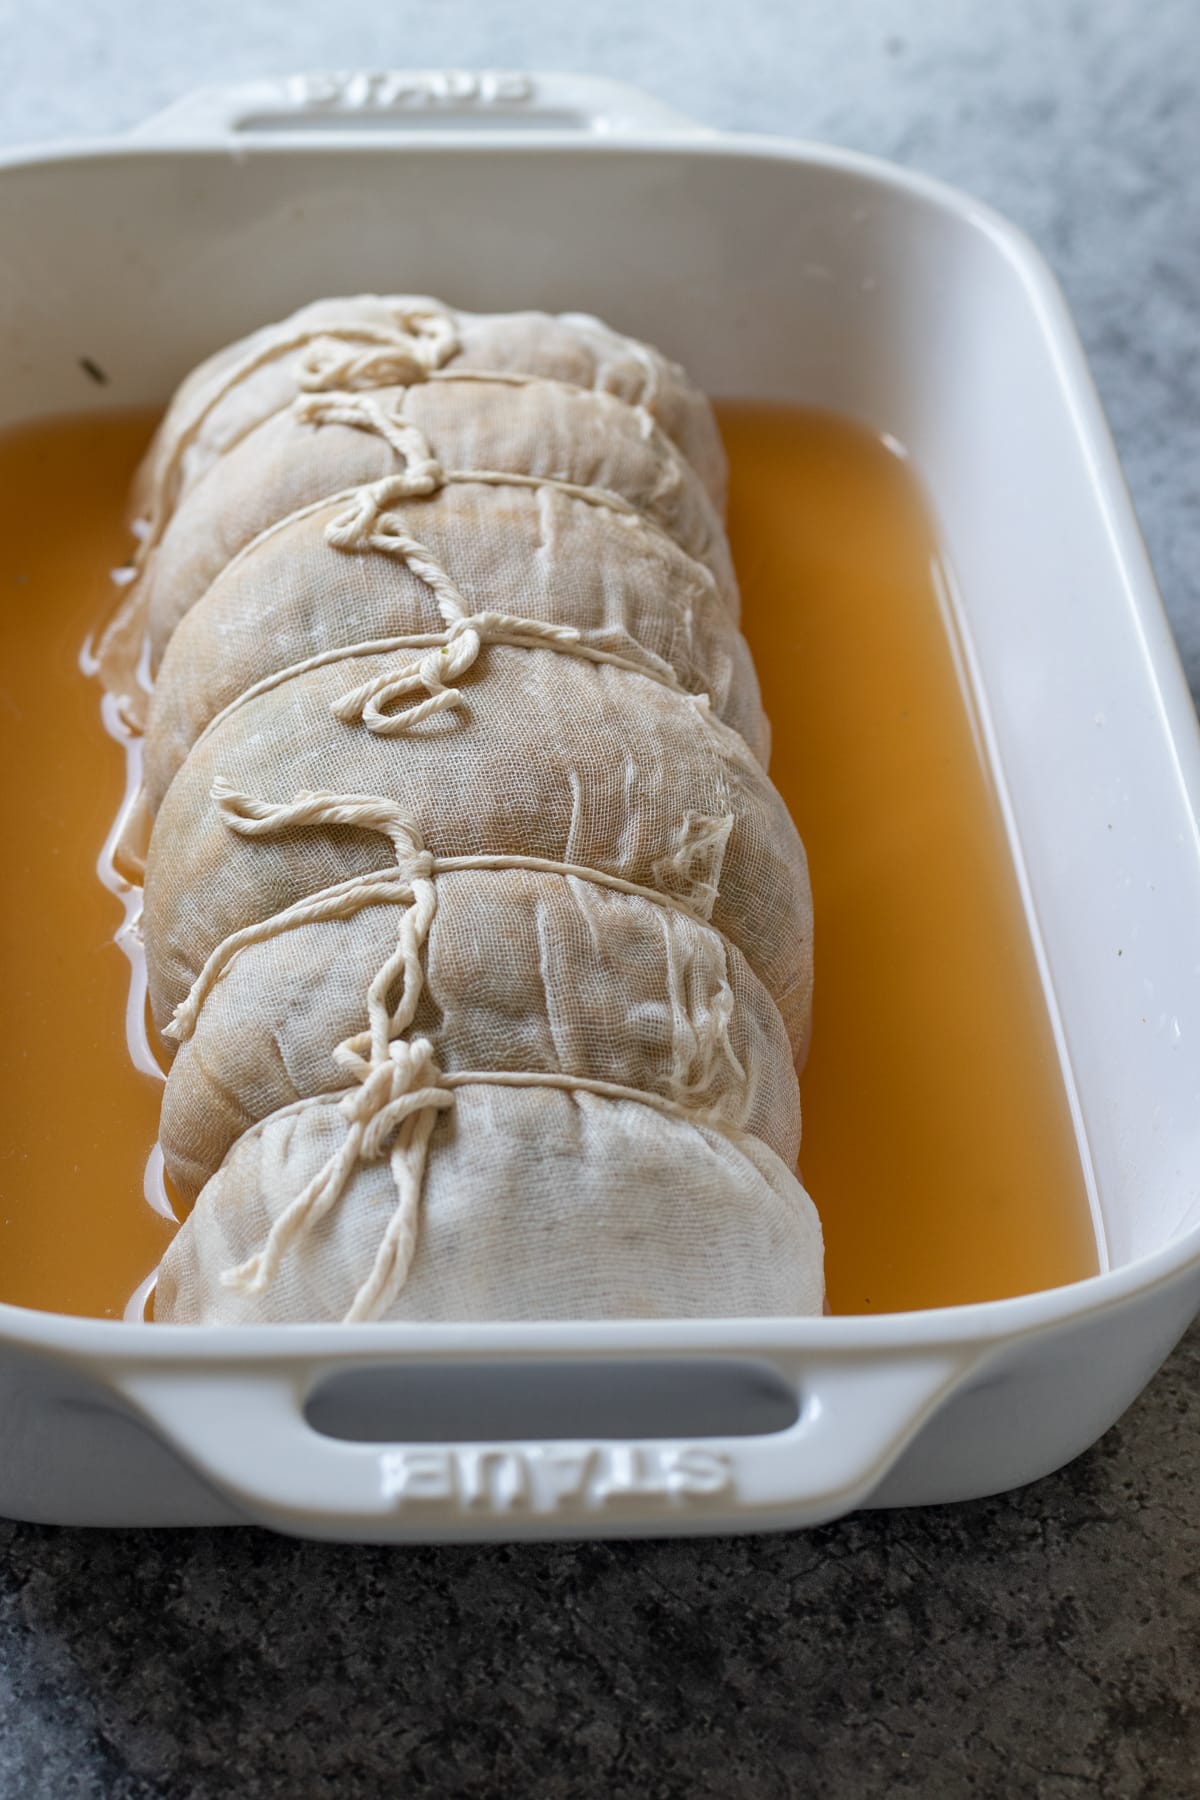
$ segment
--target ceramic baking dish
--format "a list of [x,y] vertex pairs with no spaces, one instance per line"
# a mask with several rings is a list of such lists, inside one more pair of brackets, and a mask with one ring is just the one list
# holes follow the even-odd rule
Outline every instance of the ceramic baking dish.
[[[858,1507],[951,1501],[1025,1483],[1071,1458],[1109,1427],[1158,1366],[1200,1306],[1200,878],[1197,725],[1098,401],[1062,298],[1040,257],[1010,225],[962,195],[898,169],[826,147],[705,132],[636,92],[588,79],[496,74],[351,75],[279,81],[192,97],[123,140],[10,153],[0,166],[0,423],[92,404],[161,402],[193,363],[224,342],[325,292],[427,290],[470,308],[586,309],[671,350],[713,394],[790,399],[856,416],[908,446],[936,509],[974,686],[1095,1192],[1103,1272],[1076,1285],[1001,1302],[890,1316],[655,1323],[189,1329],[88,1321],[0,1306],[0,1511],[50,1522],[109,1524],[256,1521],[308,1535],[392,1540],[719,1531],[807,1525]],[[81,345],[111,376],[103,395],[87,389],[77,363]]]

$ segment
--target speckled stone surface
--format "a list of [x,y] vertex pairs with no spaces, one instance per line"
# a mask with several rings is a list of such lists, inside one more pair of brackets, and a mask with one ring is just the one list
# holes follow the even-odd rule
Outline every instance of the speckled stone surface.
[[[667,1544],[398,1552],[295,1544],[250,1531],[92,1534],[0,1524],[0,1795],[16,1797],[363,1796],[863,1796],[1189,1796],[1200,1791],[1200,1333],[1194,1331],[1121,1425],[1071,1468],[1014,1496],[934,1511],[861,1516],[809,1535]],[[752,0],[740,10],[708,0],[655,8],[637,0],[527,0],[504,11],[470,0],[436,5],[210,0],[185,9],[115,0],[0,0],[0,142],[120,130],[194,84],[294,68],[463,64],[581,69],[636,81],[711,124],[829,139],[896,158],[972,189],[1026,226],[1063,279],[1091,357],[1195,690],[1200,688],[1196,470],[1200,465],[1200,112],[1194,99],[1200,28],[1194,0],[1015,0],[1001,8],[975,0]]]

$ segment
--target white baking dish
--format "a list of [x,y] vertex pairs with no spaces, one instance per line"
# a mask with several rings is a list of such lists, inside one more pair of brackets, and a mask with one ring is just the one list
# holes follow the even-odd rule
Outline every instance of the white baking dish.
[[[1107,1429],[1157,1367],[1200,1306],[1200,873],[1197,726],[1106,427],[1063,301],[1039,256],[1013,228],[960,194],[885,165],[823,147],[705,133],[635,92],[566,76],[358,76],[269,83],[189,99],[125,140],[11,154],[0,165],[0,421],[89,405],[161,401],[195,360],[253,326],[327,291],[428,291],[470,308],[588,309],[676,354],[712,393],[813,402],[860,417],[908,446],[936,508],[1034,934],[1094,1180],[1105,1270],[1092,1280],[1015,1300],[887,1317],[709,1322],[204,1330],[92,1322],[0,1306],[0,1511],[46,1521],[119,1524],[253,1520],[312,1535],[398,1539],[716,1531],[811,1524],[859,1506],[950,1501],[1023,1483],[1063,1463]],[[100,393],[79,372],[84,354],[110,375]]]

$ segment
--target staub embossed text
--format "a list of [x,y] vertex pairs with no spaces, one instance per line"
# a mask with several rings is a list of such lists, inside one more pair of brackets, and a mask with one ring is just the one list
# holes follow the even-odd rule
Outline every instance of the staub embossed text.
[[553,1513],[570,1503],[597,1512],[626,1500],[656,1500],[672,1506],[727,1492],[733,1484],[732,1466],[726,1456],[699,1445],[654,1446],[551,1444],[471,1448],[430,1446],[385,1451],[379,1459],[382,1497],[398,1506],[441,1502],[476,1511]]
[[527,103],[534,97],[534,79],[520,72],[447,70],[423,71],[356,70],[347,72],[300,75],[289,79],[287,97],[290,103],[315,112],[325,108],[355,110],[402,110],[413,107],[446,105],[501,106]]

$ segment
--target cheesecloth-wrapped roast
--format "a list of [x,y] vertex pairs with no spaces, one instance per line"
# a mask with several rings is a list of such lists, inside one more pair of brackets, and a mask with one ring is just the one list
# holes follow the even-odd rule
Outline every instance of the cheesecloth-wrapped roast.
[[101,651],[104,676],[144,731],[145,939],[151,1010],[173,1049],[160,1126],[165,1165],[191,1209],[159,1271],[155,1317],[180,1322],[665,1316],[819,1312],[823,1300],[820,1227],[794,1171],[800,1132],[795,1063],[806,1045],[811,993],[811,908],[803,847],[765,768],[768,740],[722,523],[724,458],[710,408],[675,365],[585,316],[465,315],[423,298],[324,301],[210,359],[179,388],[138,479],[144,534],[137,577]]

